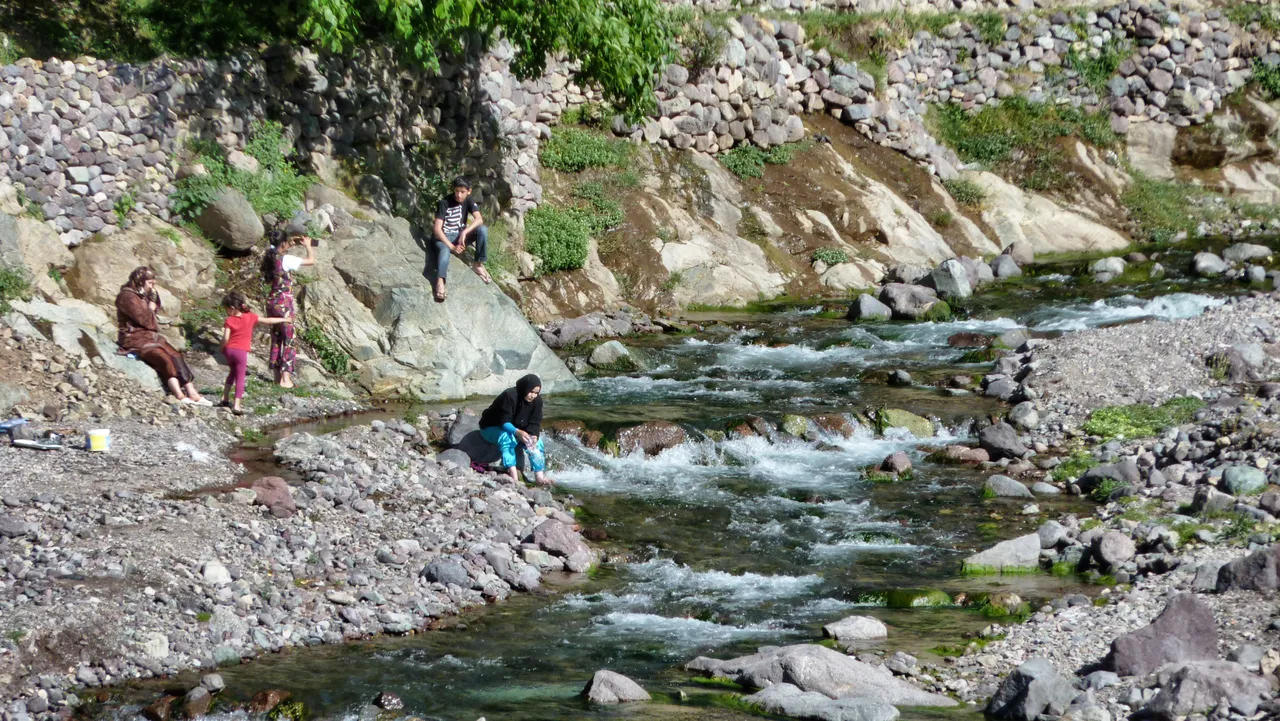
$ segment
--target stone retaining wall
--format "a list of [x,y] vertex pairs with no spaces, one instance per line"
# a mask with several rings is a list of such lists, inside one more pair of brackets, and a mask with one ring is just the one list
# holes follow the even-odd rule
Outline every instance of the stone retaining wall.
[[[411,178],[465,172],[477,179],[487,202],[521,214],[542,201],[536,149],[566,109],[601,99],[573,82],[572,67],[556,61],[539,80],[520,82],[509,73],[510,47],[502,43],[489,52],[471,54],[432,76],[402,67],[388,51],[363,51],[348,59],[280,48],[223,60],[167,60],[136,68],[83,57],[73,62],[24,60],[0,69],[0,173],[24,191],[30,210],[56,227],[66,245],[75,245],[94,232],[111,233],[117,228],[116,203],[127,192],[137,197],[137,211],[166,218],[183,136],[211,136],[228,148],[242,147],[254,119],[284,121],[301,152],[320,170],[345,157],[353,170],[378,176],[360,187],[411,218],[419,200]],[[988,44],[976,26],[958,19],[936,37],[921,31],[889,61],[881,86],[866,69],[811,48],[799,23],[744,16],[727,22],[726,48],[713,66],[695,74],[679,64],[667,67],[657,88],[657,114],[634,127],[615,121],[614,132],[644,142],[714,153],[747,142],[766,147],[804,137],[803,113],[829,112],[880,144],[902,151],[945,178],[954,175],[958,160],[927,133],[920,118],[933,102],[958,102],[971,109],[1016,94],[1037,100],[1113,110],[1113,127],[1121,133],[1136,119],[1184,125],[1200,122],[1250,77],[1253,58],[1280,65],[1280,44],[1232,27],[1217,11],[1177,13],[1160,4],[1122,3],[1104,10],[1009,12],[1001,41]],[[1092,57],[1117,46],[1131,53],[1105,88],[1089,87],[1068,64],[1069,56]]]

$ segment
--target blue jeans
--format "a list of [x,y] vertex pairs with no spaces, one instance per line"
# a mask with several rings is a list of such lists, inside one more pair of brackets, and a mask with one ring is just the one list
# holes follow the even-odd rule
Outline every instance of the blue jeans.
[[[487,261],[487,245],[488,237],[486,225],[481,225],[471,231],[468,235],[468,244],[474,245],[475,251],[475,262],[482,264]],[[436,252],[436,278],[446,278],[451,251],[447,245],[437,239],[434,243]],[[450,243],[456,243],[459,232],[445,234]]]
[[534,449],[528,449],[524,444],[520,442],[516,435],[508,432],[500,426],[479,429],[485,441],[498,445],[501,452],[503,468],[521,468],[523,464],[521,456],[527,454],[533,471],[536,473],[545,471],[545,453],[542,438],[538,438]]

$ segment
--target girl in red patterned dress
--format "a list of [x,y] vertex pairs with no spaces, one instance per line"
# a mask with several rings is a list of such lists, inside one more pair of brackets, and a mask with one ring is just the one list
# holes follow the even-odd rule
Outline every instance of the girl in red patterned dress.
[[[266,308],[268,317],[287,319],[272,329],[272,337],[269,366],[274,373],[276,382],[283,388],[292,388],[296,353],[294,346],[295,331],[292,319],[295,313],[295,300],[293,294],[292,273],[302,267],[314,265],[315,259],[313,240],[305,235],[287,235],[282,231],[274,230],[269,234],[270,246],[264,258],[263,267],[267,281],[271,283],[271,289]],[[306,258],[288,254],[287,251],[297,245],[305,248]]]

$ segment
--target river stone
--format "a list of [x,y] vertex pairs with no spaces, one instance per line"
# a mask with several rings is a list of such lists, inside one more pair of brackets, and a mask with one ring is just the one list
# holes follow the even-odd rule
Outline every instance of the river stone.
[[1042,524],[1037,530],[1037,534],[1040,540],[1042,550],[1054,548],[1068,540],[1068,532],[1065,526],[1054,520],[1049,520]]
[[1195,255],[1193,261],[1193,267],[1195,274],[1204,277],[1212,277],[1220,275],[1227,270],[1227,264],[1219,257],[1213,253],[1201,252]]
[[1186,663],[1161,670],[1158,675],[1160,691],[1146,709],[1157,717],[1169,721],[1198,713],[1207,713],[1216,707],[1221,699],[1227,699],[1231,707],[1244,716],[1251,716],[1257,712],[1260,700],[1271,696],[1271,683],[1266,679],[1251,673],[1239,664],[1217,660]]
[[1280,588],[1280,543],[1227,563],[1221,567],[1216,577],[1215,589],[1218,593],[1241,590],[1268,591]]
[[967,273],[961,262],[956,259],[948,259],[933,270],[929,277],[930,283],[937,291],[938,295],[944,299],[965,298],[972,296],[972,287]]
[[852,301],[845,319],[853,321],[878,321],[889,320],[892,315],[892,310],[873,296],[864,292]]
[[1269,258],[1274,252],[1268,247],[1263,245],[1247,243],[1236,243],[1223,250],[1222,257],[1225,261],[1232,263],[1243,263],[1252,260]]
[[1240,496],[1255,495],[1267,487],[1268,483],[1266,475],[1262,470],[1255,467],[1239,465],[1234,465],[1227,468],[1222,474],[1222,484],[1233,495]]
[[1134,557],[1136,551],[1135,543],[1126,535],[1116,531],[1108,531],[1094,539],[1092,550],[1095,558],[1103,568],[1116,569]]
[[187,692],[183,699],[182,704],[184,715],[187,719],[196,719],[204,717],[208,712],[213,699],[209,691],[205,688],[201,686],[197,686]]
[[908,454],[904,451],[897,451],[884,459],[879,467],[881,471],[898,474],[906,473],[912,470],[913,465]]
[[1042,496],[1055,496],[1061,494],[1061,490],[1052,484],[1042,481],[1038,481],[1032,484],[1031,489],[1033,495]]
[[748,687],[763,688],[782,683],[789,683],[803,691],[820,693],[830,698],[859,698],[893,705],[953,707],[959,704],[953,699],[926,692],[899,678],[883,667],[870,665],[823,646],[812,644],[803,644],[781,647],[762,647],[758,653],[726,661],[700,657],[686,665],[686,669],[703,672],[716,677],[726,678]]
[[847,646],[850,642],[887,638],[888,630],[884,623],[878,619],[870,616],[850,616],[823,626],[824,637],[833,639]]
[[898,319],[913,320],[919,320],[937,300],[937,293],[932,289],[917,285],[911,285],[900,283],[888,283],[881,288],[879,300],[891,309],[893,317]]
[[781,429],[786,433],[797,438],[803,437],[807,435],[810,428],[810,421],[806,417],[794,414],[785,414],[782,419]]
[[1016,405],[1010,412],[1008,417],[1011,424],[1017,428],[1024,430],[1031,430],[1037,427],[1040,422],[1040,417],[1033,401],[1025,401]]
[[989,477],[984,486],[984,496],[997,497],[1024,498],[1031,498],[1032,494],[1025,485],[1010,477],[997,474]]
[[685,429],[673,423],[665,421],[651,421],[646,423],[619,431],[617,437],[620,452],[624,455],[629,455],[638,450],[642,450],[646,456],[653,456],[682,443],[688,438]]
[[457,468],[467,469],[470,468],[471,458],[468,454],[461,450],[456,448],[452,448],[441,452],[436,455],[436,460],[440,465],[450,464]]
[[225,681],[221,675],[216,673],[202,675],[200,684],[212,693],[216,693],[226,688]]
[[815,721],[895,721],[900,715],[894,705],[858,698],[833,699],[821,693],[803,691],[791,683],[780,683],[768,687],[744,699],[748,703],[752,704],[767,713],[794,718]]
[[602,669],[597,671],[581,693],[590,703],[599,704],[615,704],[650,700],[651,696],[644,689],[631,679],[621,674],[611,671]]
[[265,230],[260,218],[247,199],[239,190],[228,187],[223,189],[216,199],[203,209],[195,220],[204,235],[228,250],[237,252],[252,249],[263,237]]
[[1098,282],[1104,282],[1109,281],[1120,275],[1125,271],[1126,265],[1125,261],[1121,258],[1117,257],[1107,257],[1095,261],[1090,267],[1090,272]]
[[1061,716],[1075,697],[1076,692],[1072,684],[1062,677],[1048,660],[1037,657],[1025,661],[1005,678],[987,704],[985,712],[988,716],[1016,721],[1032,721],[1042,714],[1050,716]]
[[34,532],[38,530],[38,526],[26,522],[14,517],[6,515],[0,515],[0,537],[5,538],[18,538]]
[[1180,593],[1169,600],[1164,610],[1150,625],[1114,639],[1110,651],[1103,665],[1122,676],[1145,676],[1167,663],[1180,663],[1190,661],[1213,660],[1218,658],[1218,628],[1211,609],[1193,593]]
[[287,483],[283,478],[276,476],[265,476],[255,480],[249,489],[254,492],[253,503],[266,507],[276,518],[288,518],[297,512],[297,508]]
[[994,277],[998,279],[1002,279],[1021,276],[1023,273],[1015,260],[1010,255],[1002,254],[997,256],[991,261],[990,266]]
[[879,419],[885,428],[904,428],[911,432],[916,438],[928,438],[933,436],[934,431],[932,423],[926,419],[902,409],[881,409]]
[[628,348],[616,340],[611,340],[600,345],[593,349],[588,359],[589,363],[594,367],[611,370],[626,371],[639,370],[639,364]]
[[1131,495],[1132,489],[1141,483],[1141,476],[1136,461],[1132,458],[1125,458],[1115,463],[1093,467],[1082,473],[1077,482],[1084,493],[1091,494],[1099,485],[1108,480],[1113,481],[1112,499],[1124,495]]
[[459,413],[450,428],[445,440],[450,449],[455,449],[465,453],[470,461],[484,465],[491,464],[501,459],[501,452],[497,445],[486,441],[480,433],[479,416],[469,413]]
[[589,554],[590,550],[577,532],[568,525],[552,519],[548,519],[535,527],[532,536],[532,541],[545,551],[557,556],[568,557],[584,553]]
[[1041,547],[1041,540],[1037,532],[998,543],[991,548],[970,556],[964,560],[963,567],[966,572],[977,573],[1033,570],[1039,567],[1039,559]]
[[436,582],[446,585],[452,584],[465,588],[469,588],[471,584],[469,575],[464,567],[459,563],[452,561],[438,560],[430,563],[421,571],[421,576],[429,582]]
[[225,585],[230,583],[232,579],[228,570],[221,562],[215,561],[207,561],[202,567],[201,571],[203,579],[206,584],[217,586]]
[[1016,431],[1011,425],[1002,422],[994,424],[983,429],[979,433],[979,442],[981,447],[989,453],[992,460],[998,460],[1004,458],[1018,459],[1027,453],[1027,449],[1018,438]]
[[908,387],[914,384],[912,376],[905,370],[898,369],[893,371],[889,374],[887,379],[888,385],[898,387]]

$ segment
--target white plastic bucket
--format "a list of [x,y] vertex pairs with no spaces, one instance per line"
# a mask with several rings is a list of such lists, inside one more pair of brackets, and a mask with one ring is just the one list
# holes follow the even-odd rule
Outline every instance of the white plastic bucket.
[[94,452],[106,452],[110,450],[111,441],[109,429],[97,429],[88,431],[87,438],[87,450]]

